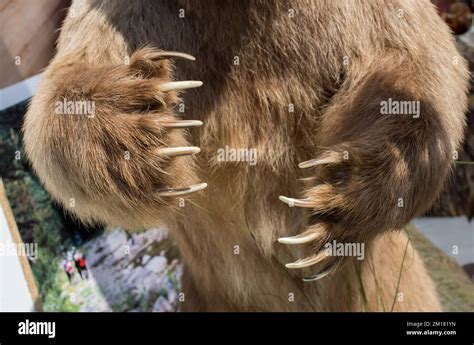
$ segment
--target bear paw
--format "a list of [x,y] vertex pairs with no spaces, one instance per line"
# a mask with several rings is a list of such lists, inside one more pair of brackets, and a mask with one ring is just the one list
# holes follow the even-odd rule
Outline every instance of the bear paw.
[[[33,164],[46,189],[69,210],[85,221],[99,221],[106,224],[119,224],[130,228],[148,226],[156,223],[156,210],[177,204],[173,197],[196,192],[206,188],[207,184],[199,181],[193,156],[200,152],[199,148],[188,144],[188,129],[202,125],[201,121],[180,119],[173,109],[179,100],[179,93],[183,90],[202,86],[201,81],[173,81],[171,58],[196,59],[185,53],[161,51],[151,48],[144,48],[135,52],[128,63],[94,66],[69,61],[65,56],[50,68],[45,79],[48,84],[34,100],[25,123],[26,147]],[[58,105],[86,103],[90,104],[91,113],[59,111]],[[72,207],[70,200],[75,200]]]
[[280,196],[279,199],[291,207],[298,207],[309,210],[308,224],[303,231],[295,236],[278,238],[280,244],[304,246],[305,253],[309,253],[307,257],[285,265],[291,269],[302,269],[318,267],[316,273],[303,281],[312,281],[320,279],[336,271],[352,254],[334,255],[334,244],[355,245],[363,248],[379,234],[385,231],[402,227],[410,216],[403,208],[403,194],[410,194],[408,187],[409,170],[403,153],[392,145],[379,143],[377,146],[358,142],[351,142],[326,149],[316,158],[299,164],[300,169],[311,169],[311,175],[303,180],[310,185],[305,191],[302,199]]

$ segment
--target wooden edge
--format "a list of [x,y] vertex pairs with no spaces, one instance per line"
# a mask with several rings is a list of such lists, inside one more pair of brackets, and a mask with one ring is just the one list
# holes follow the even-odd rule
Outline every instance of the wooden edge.
[[[14,243],[23,243],[9,203],[6,194],[2,178],[0,176],[0,203],[3,208],[12,239]],[[27,284],[29,290],[34,303],[35,310],[38,312],[43,312],[43,308],[33,274],[30,265],[26,256],[18,255]]]

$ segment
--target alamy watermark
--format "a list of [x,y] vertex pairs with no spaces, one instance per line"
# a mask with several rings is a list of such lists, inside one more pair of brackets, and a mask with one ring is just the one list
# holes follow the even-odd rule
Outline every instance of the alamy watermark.
[[410,115],[414,118],[420,118],[420,101],[406,101],[392,100],[392,97],[387,100],[379,102],[381,107],[380,112],[383,115]]
[[219,148],[217,151],[217,160],[221,162],[248,162],[250,166],[255,166],[257,163],[257,150],[254,148],[230,148],[227,144],[224,148]]
[[0,242],[0,257],[17,256],[24,256],[29,258],[30,260],[35,261],[38,256],[38,243],[16,243],[9,241],[4,243]]
[[91,118],[95,117],[95,109],[96,111],[95,101],[90,101],[86,100],[78,101],[76,100],[74,101],[63,98],[63,100],[55,102],[55,113],[63,115],[82,115]]
[[357,260],[363,260],[365,257],[365,243],[347,243],[337,242],[335,239],[334,241],[326,243],[324,247],[325,248],[325,252],[327,256],[338,256],[342,257],[347,256],[352,256],[357,258]]
[[18,335],[45,335],[49,338],[55,338],[56,323],[53,321],[46,321],[42,322],[36,321],[31,321],[27,318],[25,321],[18,323]]

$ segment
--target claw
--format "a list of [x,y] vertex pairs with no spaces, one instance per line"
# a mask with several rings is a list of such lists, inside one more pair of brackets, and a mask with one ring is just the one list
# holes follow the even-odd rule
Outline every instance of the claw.
[[313,166],[328,164],[337,163],[341,161],[340,156],[337,152],[333,152],[328,155],[324,157],[317,159],[313,159],[306,161],[302,162],[298,164],[299,168],[306,168],[315,167]]
[[327,252],[323,250],[318,253],[314,255],[307,258],[298,260],[292,263],[289,263],[285,265],[287,268],[294,269],[298,269],[303,268],[314,265],[319,263],[323,260],[328,257]]
[[157,57],[158,59],[162,58],[166,58],[170,57],[170,58],[174,57],[183,58],[188,60],[195,61],[196,59],[195,57],[189,54],[179,52],[171,51],[162,51],[164,52],[159,52]]
[[279,196],[279,200],[287,204],[291,207],[298,206],[296,207],[301,207],[310,208],[314,207],[314,203],[312,202],[308,199],[299,199],[291,198],[284,196]]
[[177,120],[175,121],[164,122],[160,123],[165,127],[170,128],[180,128],[195,127],[202,126],[203,122],[202,121],[194,120]]
[[173,157],[187,155],[191,155],[196,154],[200,152],[200,148],[198,147],[175,147],[171,148],[167,148],[159,149],[158,152],[159,155]]
[[311,230],[313,231],[308,231],[298,235],[289,237],[283,237],[278,239],[278,242],[284,244],[302,244],[310,242],[315,240],[321,237],[323,232],[321,231],[317,231]]
[[339,265],[342,261],[343,260],[339,259],[334,264],[330,265],[327,269],[323,270],[316,274],[315,275],[303,278],[303,281],[306,282],[310,282],[315,281],[321,279],[334,272]]
[[203,84],[201,81],[178,81],[174,82],[170,82],[164,83],[159,86],[159,90],[163,92],[167,92],[175,90],[181,90],[199,87]]
[[160,189],[157,191],[159,196],[165,197],[174,196],[178,196],[187,194],[199,191],[204,189],[207,188],[207,183],[202,183],[200,184],[199,184],[184,188],[166,188]]

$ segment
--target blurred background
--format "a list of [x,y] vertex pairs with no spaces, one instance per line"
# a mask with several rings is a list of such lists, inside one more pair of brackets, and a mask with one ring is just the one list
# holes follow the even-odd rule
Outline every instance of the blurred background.
[[[69,4],[67,0],[0,0],[0,127],[0,176],[3,181],[6,207],[11,208],[14,225],[5,221],[0,231],[13,233],[16,227],[24,243],[38,243],[39,252],[35,260],[30,257],[29,264],[42,308],[47,311],[176,311],[182,269],[178,251],[168,237],[165,229],[149,229],[140,234],[128,235],[121,229],[87,228],[70,218],[47,194],[32,171],[24,155],[21,127],[29,100],[34,94],[41,76],[41,72],[54,54],[55,40]],[[414,220],[407,229],[437,285],[444,309],[448,311],[474,311],[474,225],[471,221],[474,215],[474,88],[469,97],[468,128],[465,141],[453,174],[441,196],[426,215]],[[456,37],[460,53],[469,61],[470,69],[474,72],[474,30],[472,24],[472,5],[469,1],[433,0],[441,16],[449,25]],[[8,271],[0,269],[0,285],[11,281],[11,276],[5,276]],[[0,268],[2,264],[7,259],[0,257]],[[0,300],[5,298],[0,288]]]

